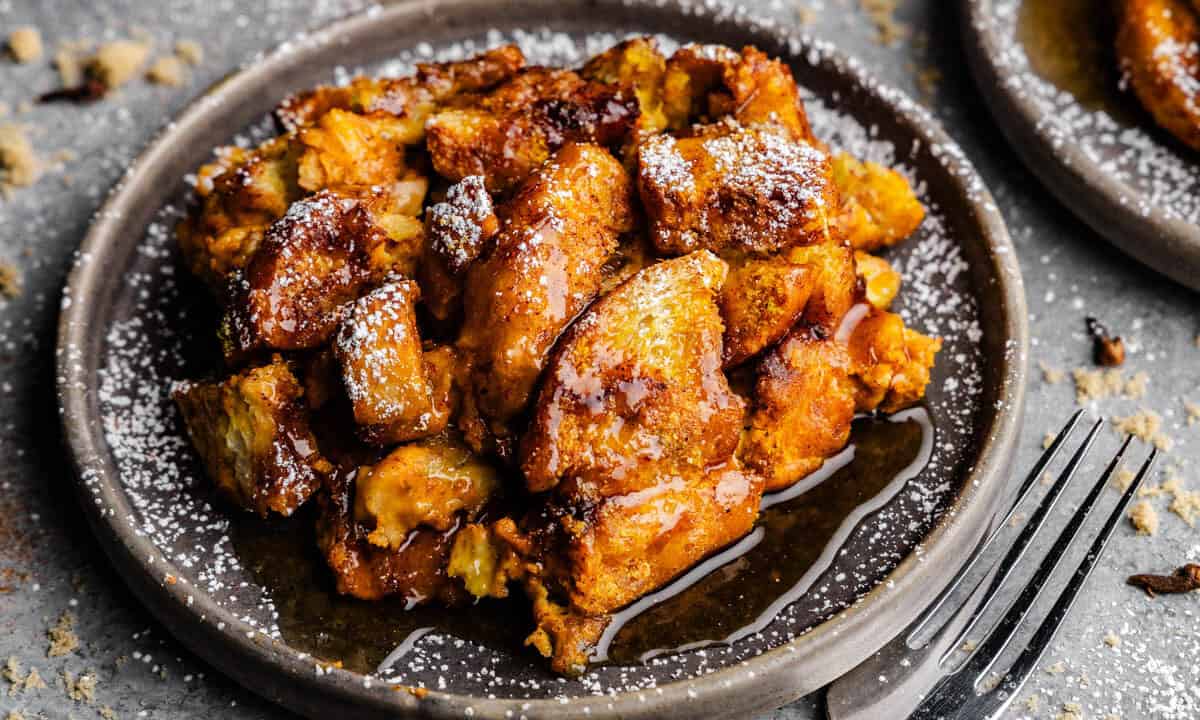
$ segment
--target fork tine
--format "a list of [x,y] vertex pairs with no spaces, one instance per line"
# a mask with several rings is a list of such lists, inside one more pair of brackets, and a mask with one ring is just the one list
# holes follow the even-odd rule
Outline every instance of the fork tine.
[[938,596],[934,602],[922,614],[908,635],[907,641],[910,646],[916,648],[923,647],[931,638],[918,639],[925,633],[930,623],[934,619],[978,563],[986,551],[1012,518],[1018,507],[1022,505],[1049,464],[1054,460],[1063,444],[1067,441],[1078,425],[1084,413],[1084,409],[1079,409],[1071,417],[1057,435],[1050,447],[1046,449],[1033,468],[1023,481],[1014,501],[1006,513],[983,542],[979,543],[965,564],[952,581]]
[[[1065,526],[1055,543],[1017,599],[1008,608],[1001,620],[995,624],[967,666],[969,672],[976,672],[976,683],[989,673],[1009,643],[1036,600],[1047,580],[1051,576],[1074,541],[1087,517],[1110,481],[1132,439],[1128,437],[1106,471]],[[1095,558],[1086,559],[1084,564],[1089,570]],[[1155,456],[1153,452],[1147,462],[1152,462]],[[1143,466],[1142,474],[1148,470],[1148,466]]]
[[1159,451],[1154,448],[1146,459],[1134,480],[1126,490],[1114,508],[1080,564],[1047,616],[1008,671],[1002,684],[1003,694],[993,692],[995,699],[1000,701],[991,712],[996,713],[1005,709],[1018,693],[1053,641],[1066,616],[1069,612],[1081,588],[1090,575],[1108,543],[1117,525],[1124,516],[1128,505],[1155,463]]
[[[958,651],[963,641],[973,631],[999,589],[1009,578],[1024,557],[1034,538],[1043,527],[1066,487],[1073,478],[1093,444],[1104,421],[1100,419],[1095,422],[1084,441],[1071,458],[1048,493],[1023,528],[1010,549],[999,564],[999,569],[993,577],[984,596],[984,600],[975,608],[967,621],[940,659],[943,663]],[[1118,453],[1117,459],[1123,457],[1128,441]]]

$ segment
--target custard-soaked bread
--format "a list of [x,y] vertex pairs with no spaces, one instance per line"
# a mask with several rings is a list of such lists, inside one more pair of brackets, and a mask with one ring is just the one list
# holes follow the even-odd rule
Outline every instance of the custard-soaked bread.
[[227,358],[235,359],[261,349],[301,349],[317,347],[327,341],[339,322],[339,307],[355,298],[372,276],[370,260],[372,251],[391,242],[362,201],[324,192],[293,204],[285,216],[270,227],[264,239],[236,285],[234,298],[225,315],[221,330]]
[[484,254],[500,227],[491,196],[487,190],[482,176],[469,176],[448,188],[445,200],[431,207],[426,214],[426,243],[420,266],[420,282],[424,290],[426,306],[434,317],[444,321],[450,319],[458,308],[461,298],[462,284],[466,269]]
[[340,365],[344,389],[353,407],[354,416],[363,439],[374,444],[387,445],[435,435],[445,428],[450,416],[450,378],[436,374],[425,358],[416,318],[416,305],[421,292],[415,281],[397,280],[378,287],[350,304],[335,336],[333,349]]
[[837,225],[853,248],[869,252],[894,245],[910,236],[924,219],[925,210],[906,179],[897,172],[872,162],[859,161],[845,153],[838,153],[832,160],[833,177],[841,202],[841,208],[834,213]]
[[221,148],[214,162],[204,166],[198,171],[195,189],[201,203],[177,228],[178,241],[185,260],[193,273],[219,292],[223,290],[228,273],[244,266],[257,248],[268,226],[284,214],[291,203],[303,194],[298,182],[298,164],[301,148],[286,137],[271,139],[255,150],[232,147]]
[[905,326],[901,317],[893,313],[871,309],[850,334],[848,349],[852,363],[851,375],[857,387],[855,399],[856,407],[862,411],[880,410],[887,413],[895,412],[919,402],[924,396],[936,354],[941,350],[942,340],[926,336]]
[[879,310],[886,310],[889,306],[899,291],[902,279],[900,275],[887,260],[861,251],[854,252],[856,274],[860,281],[867,301],[875,308]]
[[[743,471],[734,458],[744,417],[744,403],[731,391],[720,365],[722,323],[716,302],[727,267],[713,254],[701,251],[648,267],[591,307],[563,338],[546,373],[530,429],[522,442],[522,466],[529,491],[547,493],[545,509],[534,509],[524,521],[531,561],[545,570],[535,579],[568,601],[565,609],[587,627],[596,627],[595,619],[658,587],[706,555],[744,534],[754,522],[762,489],[761,477]],[[578,672],[578,635],[568,644],[538,618],[552,641],[555,670]]]
[[638,133],[650,134],[659,132],[667,127],[667,119],[663,108],[662,87],[666,69],[666,60],[659,50],[656,41],[649,37],[640,37],[627,40],[592,58],[582,67],[581,75],[590,80],[619,85],[633,90],[639,102],[640,114],[636,127]]
[[290,131],[310,125],[331,109],[337,108],[364,114],[386,113],[401,121],[396,138],[407,144],[416,144],[423,138],[425,121],[438,106],[461,94],[486,90],[512,77],[526,62],[517,46],[509,45],[490,50],[483,54],[463,61],[432,64],[418,64],[416,75],[403,78],[376,78],[358,77],[345,87],[323,86],[291,96],[283,101],[275,111],[275,118],[284,129]]
[[1158,124],[1191,148],[1200,150],[1200,5],[1194,1],[1189,5],[1185,0],[1123,0],[1119,9],[1120,25],[1116,40],[1116,47],[1121,70],[1143,106],[1150,112]]
[[473,520],[499,486],[499,478],[495,469],[477,457],[460,441],[451,437],[438,437],[400,446],[374,465],[360,467],[356,475],[357,490],[355,496],[354,515],[357,522],[370,531],[366,538],[373,545],[395,549],[402,547],[411,532],[419,527],[449,531],[461,517]]
[[272,512],[289,516],[312,495],[332,466],[321,456],[309,427],[303,389],[285,362],[277,355],[269,364],[245,370],[219,382],[180,381],[173,390],[173,397],[182,414],[190,436],[212,481],[225,496],[239,506],[265,516]]
[[391,595],[402,595],[411,607],[437,599],[449,605],[461,604],[467,597],[458,581],[451,578],[446,572],[455,533],[427,528],[414,528],[399,548],[373,544],[367,539],[371,531],[358,523],[354,518],[355,474],[339,472],[330,475],[326,491],[318,495],[317,544],[334,576],[337,592],[365,600],[375,600]]
[[814,142],[798,89],[789,68],[778,60],[773,60],[756,48],[746,46],[740,53],[723,45],[692,45],[681,47],[667,62],[663,84],[663,104],[670,128],[680,130],[697,121],[710,122],[727,116],[748,127],[767,126],[777,128],[793,141]]
[[472,386],[475,402],[483,416],[501,426],[526,407],[538,377],[558,336],[600,291],[606,265],[617,249],[619,236],[633,227],[632,183],[619,162],[599,146],[569,144],[533,175],[503,210],[504,224],[490,253],[468,269],[464,298],[464,322],[457,345],[472,365]]
[[455,182],[472,175],[482,176],[489,191],[504,194],[515,188],[561,147],[568,143],[591,143],[614,148],[623,145],[638,118],[638,99],[619,86],[585,80],[577,72],[536,67],[523,70],[516,77],[487,94],[434,114],[426,125],[427,147],[437,174]]
[[855,385],[850,376],[852,361],[844,344],[813,330],[797,327],[760,361],[748,429],[739,453],[746,467],[762,474],[766,479],[766,491],[787,487],[820,467],[828,457],[840,451],[847,443],[855,409]]
[[741,254],[727,258],[730,270],[720,300],[720,307],[725,325],[723,353],[724,366],[732,369],[779,341],[802,315],[815,286],[818,274],[809,264],[794,262],[785,254],[758,257]]
[[638,187],[648,220],[651,239],[661,254],[681,254],[704,248],[720,253],[730,249],[759,254],[774,253],[793,246],[828,240],[830,220],[838,205],[829,158],[823,150],[806,143],[793,141],[773,129],[753,129],[728,120],[694,129],[692,136],[678,138],[668,135],[652,136],[641,143],[638,156]]

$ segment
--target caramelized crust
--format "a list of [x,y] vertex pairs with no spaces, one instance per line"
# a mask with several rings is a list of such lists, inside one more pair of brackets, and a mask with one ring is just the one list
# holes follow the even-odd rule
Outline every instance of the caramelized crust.
[[677,130],[685,128],[697,121],[709,122],[728,116],[747,127],[768,126],[778,129],[794,141],[812,143],[813,138],[798,90],[789,68],[779,60],[773,60],[756,48],[746,46],[740,53],[722,45],[693,45],[681,47],[667,62],[663,86],[663,105],[670,127]]
[[585,80],[573,71],[529,67],[500,87],[467,103],[439,112],[430,118],[426,126],[428,150],[437,173],[454,182],[473,175],[483,176],[489,192],[506,193],[519,185],[557,150],[570,142],[621,147],[638,118],[638,100],[619,87]]
[[1116,47],[1121,70],[1143,106],[1150,112],[1158,124],[1191,148],[1200,150],[1200,8],[1183,0],[1122,0],[1120,11],[1120,25],[1116,40]]
[[426,215],[426,232],[427,244],[420,271],[420,280],[426,291],[426,304],[432,314],[440,320],[447,320],[453,315],[461,299],[462,279],[466,269],[482,255],[499,230],[500,225],[494,211],[493,202],[481,176],[469,176],[448,188],[445,201],[432,206]]
[[454,538],[454,530],[442,531],[422,528],[412,531],[399,549],[373,545],[367,538],[368,532],[354,521],[354,475],[338,472],[331,475],[327,490],[318,497],[317,544],[334,576],[337,592],[365,600],[376,600],[389,595],[403,595],[411,606],[437,599],[451,605],[460,603],[466,598],[461,589],[445,572]]
[[332,348],[341,368],[343,387],[352,404],[355,419],[364,440],[373,444],[386,445],[435,435],[445,429],[450,417],[449,385],[435,383],[433,369],[425,359],[417,324],[415,307],[421,291],[415,282],[401,280],[388,283],[371,291],[350,305],[338,329]]
[[895,171],[871,162],[859,161],[844,152],[833,157],[832,177],[842,203],[835,222],[853,248],[869,252],[892,246],[910,237],[924,219],[925,210],[905,178]]
[[730,458],[737,445],[745,406],[730,390],[720,365],[722,322],[715,302],[726,274],[725,263],[703,251],[648,267],[595,304],[571,327],[549,364],[530,427],[522,442],[522,469],[530,492],[542,492],[566,481],[565,492],[585,500],[636,491],[655,484],[665,472],[697,472]]
[[816,282],[817,274],[809,265],[793,262],[785,255],[763,258],[742,256],[729,261],[730,272],[720,299],[722,317],[725,323],[723,361],[725,368],[735,367],[779,341],[797,321],[804,311]]
[[797,328],[761,360],[754,392],[754,407],[740,453],[741,459],[747,467],[762,474],[766,479],[766,491],[785,488],[819,468],[827,458],[839,452],[847,443],[855,409],[855,386],[850,377],[852,362],[844,344],[804,328]]
[[236,288],[236,295],[224,318],[222,330],[227,357],[235,358],[262,348],[299,349],[315,347],[325,342],[337,327],[339,306],[354,299],[371,276],[369,261],[371,248],[389,241],[360,201],[324,192],[294,204],[283,218],[271,226]]
[[277,355],[270,364],[240,372],[220,382],[179,382],[172,394],[209,476],[223,495],[240,507],[265,516],[272,512],[289,516],[311,496],[330,469],[329,463],[321,456],[309,427],[303,389],[286,364]]
[[639,135],[658,133],[667,127],[667,118],[663,109],[662,88],[666,70],[666,60],[659,50],[656,41],[649,37],[640,37],[627,40],[592,58],[584,65],[580,73],[584,78],[604,83],[619,85],[633,92],[638,100],[640,112],[636,127]]
[[609,153],[595,145],[567,145],[527,182],[505,209],[506,219],[490,254],[469,268],[464,298],[464,322],[458,344],[471,364],[475,404],[485,417],[501,425],[525,408],[544,364],[558,336],[597,294],[603,279],[603,268],[617,248],[619,235],[631,229],[633,220],[631,182],[622,167]]
[[794,142],[770,129],[756,130],[728,121],[696,129],[693,136],[677,139],[667,134],[650,137],[641,144],[638,155],[638,188],[649,223],[651,239],[661,254],[681,254],[703,248],[719,253],[731,250],[765,254],[829,239],[830,217],[838,205],[828,155],[810,144]]
[[396,550],[402,547],[411,532],[419,527],[448,532],[463,517],[474,518],[498,487],[499,480],[496,471],[473,455],[460,441],[447,437],[438,437],[398,447],[373,466],[363,466],[358,469],[354,514],[356,521],[371,532],[365,537],[371,544]]
[[524,56],[516,46],[508,45],[488,51],[481,55],[464,61],[433,64],[418,64],[414,77],[382,79],[359,77],[345,87],[324,86],[290,96],[281,103],[275,112],[276,119],[285,130],[290,131],[309,126],[331,109],[335,108],[368,114],[378,112],[387,113],[400,121],[398,139],[406,144],[416,144],[422,139],[425,121],[438,105],[446,102],[461,94],[486,90],[512,77],[525,63]]

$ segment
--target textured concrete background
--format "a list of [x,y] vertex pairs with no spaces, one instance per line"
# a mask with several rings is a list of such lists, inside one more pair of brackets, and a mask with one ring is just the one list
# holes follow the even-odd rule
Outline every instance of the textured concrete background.
[[[61,42],[150,34],[161,49],[184,37],[200,41],[207,54],[185,88],[162,88],[138,82],[91,107],[43,106],[17,113],[18,104],[57,85],[48,62],[20,66],[0,60],[0,101],[10,106],[8,120],[28,124],[44,158],[68,149],[73,157],[0,203],[0,257],[21,269],[24,289],[19,298],[0,302],[0,643],[0,663],[10,657],[37,670],[50,687],[9,694],[0,682],[0,710],[47,718],[95,717],[106,707],[122,718],[278,718],[286,716],[189,655],[135,602],[92,542],[71,492],[60,445],[53,389],[53,330],[62,278],[89,219],[114,181],[147,140],[195,93],[259,51],[268,50],[295,34],[362,6],[349,0],[180,1],[0,0],[0,35],[26,23],[40,28],[49,49]],[[862,59],[877,75],[928,103],[976,163],[1000,204],[1017,245],[1028,289],[1034,344],[1032,358],[1065,369],[1088,364],[1089,350],[1082,317],[1095,314],[1124,336],[1130,347],[1129,372],[1145,370],[1152,379],[1146,399],[1103,401],[1095,411],[1121,415],[1143,406],[1160,411],[1176,444],[1166,465],[1177,465],[1186,485],[1199,487],[1200,426],[1187,428],[1181,397],[1200,401],[1200,297],[1156,277],[1116,252],[1056,204],[1014,157],[971,86],[960,44],[956,11],[936,0],[901,2],[896,16],[911,32],[885,47],[857,0],[771,0],[754,10],[793,23],[814,16],[810,30]],[[1010,716],[1057,717],[1067,703],[1078,703],[1085,718],[1200,718],[1200,622],[1196,595],[1148,599],[1122,582],[1128,573],[1169,568],[1200,557],[1200,533],[1167,511],[1161,498],[1162,527],[1154,538],[1139,537],[1124,523],[1043,666],[1063,672],[1038,671]],[[1075,402],[1070,383],[1046,384],[1035,366],[1018,468],[1031,466],[1045,433],[1062,423]],[[62,657],[47,657],[48,630],[66,612],[73,614],[80,648]],[[64,690],[63,675],[90,672],[98,678],[93,700],[71,700]],[[803,702],[772,715],[788,719],[813,717],[813,703]],[[1115,447],[1115,433],[1104,433],[1101,448]],[[1038,711],[1026,710],[1025,699],[1036,692]],[[1109,632],[1121,637],[1116,648],[1103,642]]]

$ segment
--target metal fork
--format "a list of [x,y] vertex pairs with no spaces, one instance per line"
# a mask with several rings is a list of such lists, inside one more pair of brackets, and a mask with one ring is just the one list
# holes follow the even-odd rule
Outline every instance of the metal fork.
[[959,658],[961,646],[987,612],[998,606],[997,592],[1013,574],[1091,448],[1104,421],[1098,418],[1002,559],[979,579],[964,604],[944,626],[934,622],[951,598],[960,596],[959,590],[999,545],[999,536],[1035,488],[1037,482],[1082,421],[1082,409],[1069,420],[1023,482],[1012,505],[933,604],[891,644],[830,687],[826,697],[830,720],[852,720],[883,717],[901,717],[911,710],[910,720],[977,720],[997,718],[1016,697],[1051,642],[1141,484],[1157,459],[1157,450],[1152,450],[1113,510],[1043,622],[1003,676],[993,686],[981,687],[1019,630],[1046,583],[1073,546],[1084,523],[1124,459],[1133,438],[1127,438],[1067,524],[1029,582],[975,648]]

